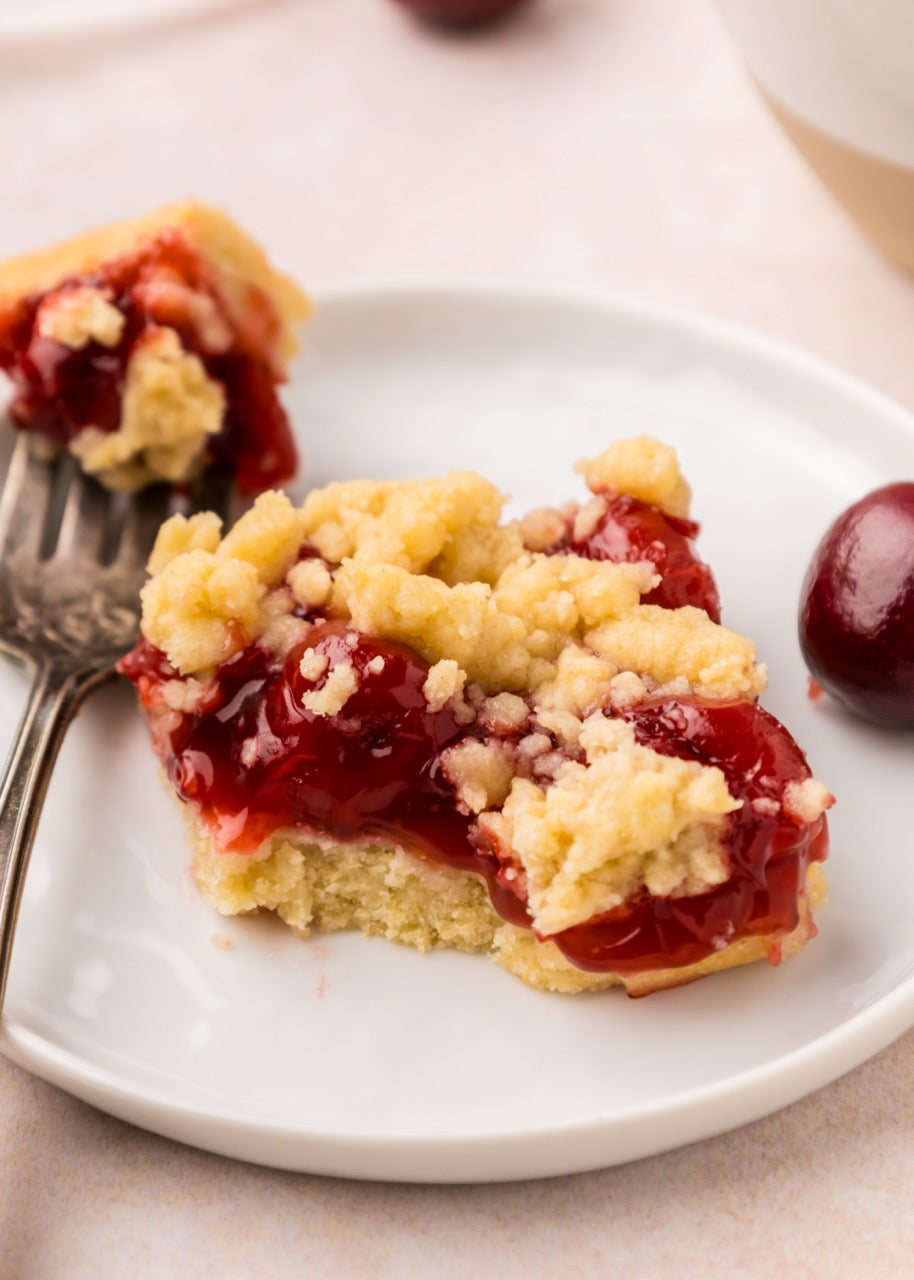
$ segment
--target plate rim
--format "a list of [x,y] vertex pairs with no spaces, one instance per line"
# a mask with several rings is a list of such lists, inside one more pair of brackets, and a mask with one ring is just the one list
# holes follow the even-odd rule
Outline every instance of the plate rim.
[[753,356],[771,360],[803,375],[809,374],[850,395],[859,397],[895,420],[895,425],[914,438],[914,404],[909,410],[898,399],[824,357],[790,341],[769,334],[750,325],[680,303],[672,303],[615,290],[511,280],[496,276],[432,276],[413,279],[396,275],[370,275],[312,287],[306,291],[317,315],[325,305],[351,305],[370,300],[427,301],[436,298],[474,302],[516,303],[523,300],[540,305],[566,305],[634,319],[670,330],[690,330],[707,340],[742,349]]
[[[474,1135],[449,1134],[420,1137],[386,1134],[321,1133],[293,1123],[281,1126],[242,1112],[228,1118],[216,1108],[170,1100],[164,1092],[143,1084],[130,1087],[111,1069],[88,1062],[25,1027],[0,1026],[0,1050],[14,1063],[105,1112],[138,1127],[212,1153],[276,1169],[357,1180],[442,1184],[528,1181],[607,1168],[671,1151],[752,1124],[819,1090],[874,1056],[907,1031],[914,1020],[914,973],[856,1015],[788,1054],[720,1081],[672,1094],[661,1100],[637,1104],[601,1119]],[[657,1128],[672,1121],[672,1127],[646,1143],[640,1130],[648,1120]],[[188,1140],[188,1124],[206,1129],[205,1143]],[[707,1108],[713,1103],[718,1115],[709,1125]],[[870,1039],[870,1022],[878,1023],[878,1039]],[[137,1119],[136,1104],[143,1106],[145,1117]]]

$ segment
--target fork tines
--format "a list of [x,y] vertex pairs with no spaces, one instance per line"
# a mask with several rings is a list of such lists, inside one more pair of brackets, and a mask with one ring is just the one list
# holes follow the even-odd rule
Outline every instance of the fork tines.
[[27,555],[39,562],[61,557],[72,561],[75,569],[83,565],[144,565],[161,522],[176,511],[186,513],[209,508],[224,516],[231,508],[232,486],[227,478],[208,476],[191,488],[176,488],[163,483],[150,486],[135,494],[114,493],[83,473],[75,459],[66,454],[49,455],[29,437],[20,432],[14,446],[0,496],[0,557]]

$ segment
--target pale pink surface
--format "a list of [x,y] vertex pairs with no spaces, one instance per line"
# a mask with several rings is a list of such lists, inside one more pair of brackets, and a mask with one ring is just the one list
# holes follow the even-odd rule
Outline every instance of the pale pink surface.
[[[483,278],[620,292],[701,309],[767,332],[830,360],[914,408],[910,363],[914,284],[871,251],[796,158],[757,100],[708,3],[696,0],[540,0],[515,21],[482,37],[450,41],[423,31],[385,0],[260,0],[226,16],[62,47],[0,46],[0,161],[5,180],[0,256],[190,193],[227,205],[299,279],[316,286],[369,278]],[[350,1277],[605,1275],[803,1278],[911,1275],[914,1265],[910,1188],[914,1174],[914,1033],[811,1099],[736,1133],[628,1167],[536,1184],[478,1188],[382,1187],[274,1173],[192,1151],[111,1120],[0,1060],[0,1275],[11,1278],[320,1275]]]

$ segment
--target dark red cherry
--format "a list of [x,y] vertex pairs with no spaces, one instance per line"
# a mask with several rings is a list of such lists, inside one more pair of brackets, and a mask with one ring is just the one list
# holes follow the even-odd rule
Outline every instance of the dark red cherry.
[[812,558],[802,589],[799,622],[800,644],[810,672],[823,688],[861,717],[892,727],[914,727],[914,482],[900,482],[875,490],[845,511],[828,530]]
[[506,15],[510,11],[520,7],[528,0],[395,0],[424,21],[443,27],[471,27],[490,23]]

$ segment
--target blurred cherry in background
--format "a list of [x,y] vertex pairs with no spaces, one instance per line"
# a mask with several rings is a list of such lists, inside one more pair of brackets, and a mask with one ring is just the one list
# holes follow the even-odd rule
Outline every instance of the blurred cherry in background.
[[477,27],[493,23],[526,4],[530,0],[394,0],[422,20],[437,26],[455,28]]

